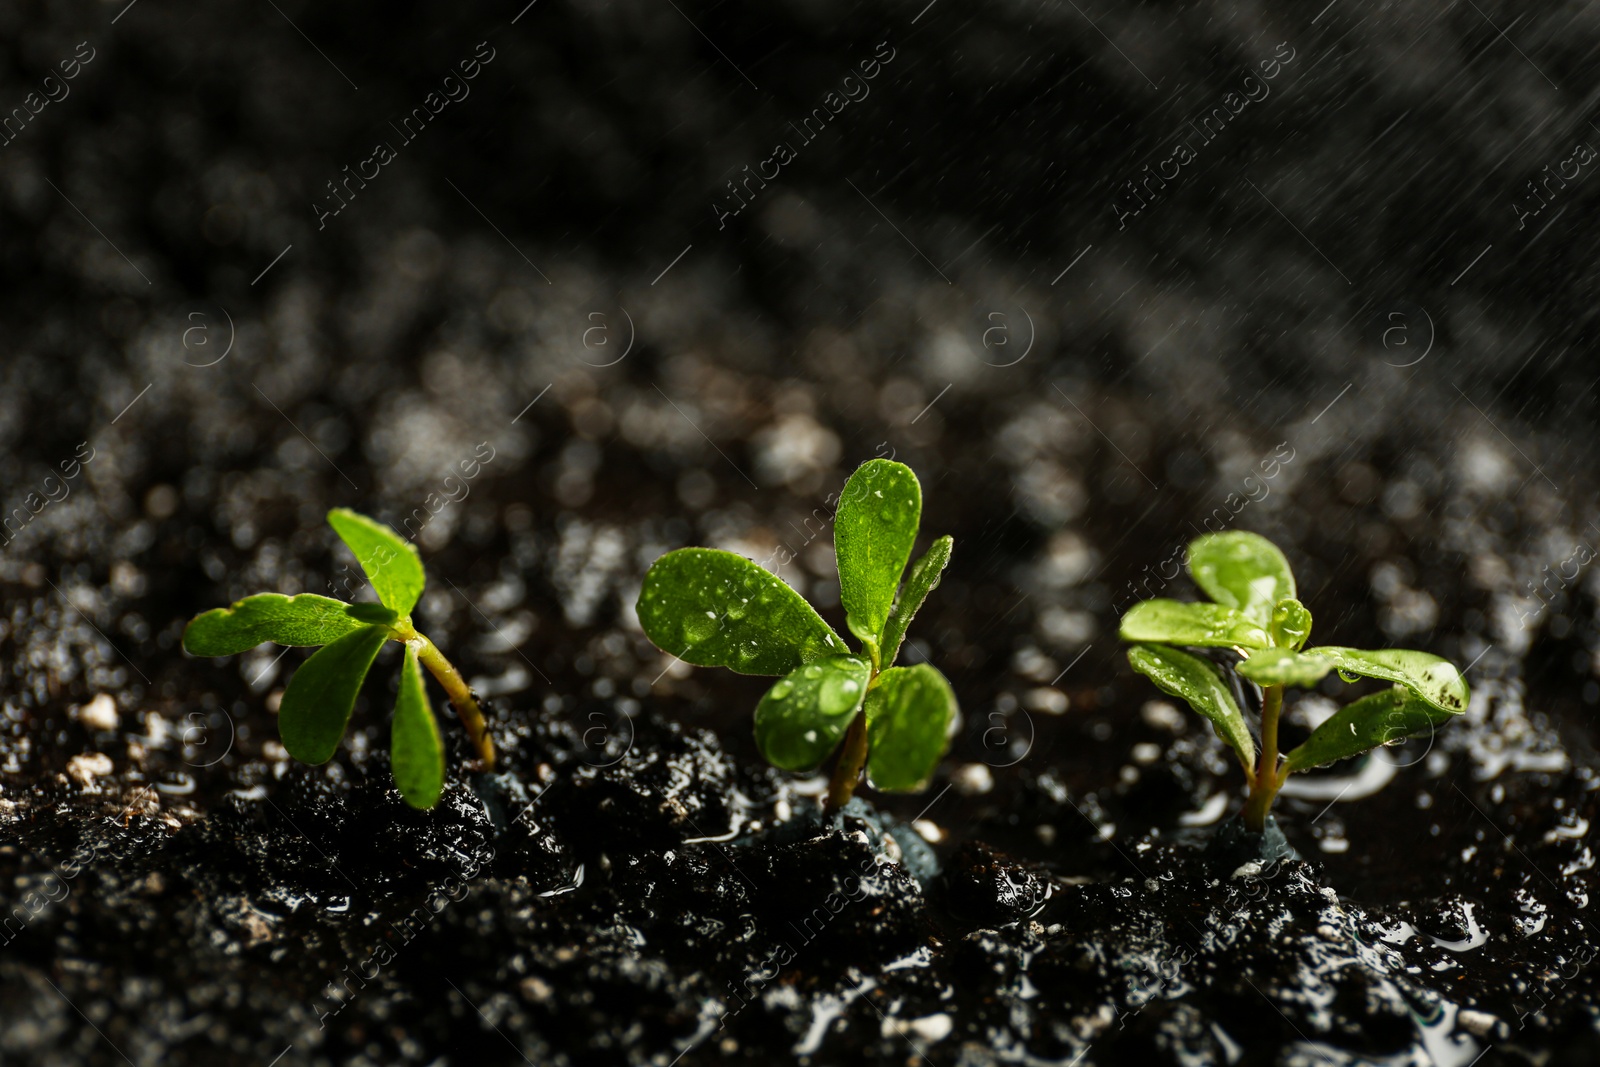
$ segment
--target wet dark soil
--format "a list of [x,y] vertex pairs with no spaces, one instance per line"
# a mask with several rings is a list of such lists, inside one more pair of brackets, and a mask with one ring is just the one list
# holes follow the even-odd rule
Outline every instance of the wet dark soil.
[[[371,681],[345,751],[322,769],[289,762],[275,741],[271,711],[296,652],[191,662],[174,649],[186,613],[255,584],[340,575],[326,539],[270,501],[251,514],[260,542],[219,542],[189,503],[157,520],[148,505],[116,536],[144,543],[98,578],[95,563],[24,573],[7,585],[4,866],[8,916],[0,968],[5,1062],[262,1063],[637,1063],[1359,1063],[1584,1062],[1595,1053],[1591,825],[1599,817],[1580,650],[1594,641],[1587,594],[1575,591],[1559,643],[1542,627],[1522,657],[1469,632],[1422,640],[1473,665],[1473,709],[1444,731],[1327,771],[1277,809],[1297,858],[1261,862],[1207,848],[1238,802],[1236,772],[1217,740],[1126,672],[1105,629],[1048,654],[1037,620],[1001,601],[982,527],[941,501],[962,490],[960,466],[929,481],[931,512],[969,546],[919,624],[922,654],[946,657],[967,721],[930,790],[914,797],[863,796],[832,824],[819,819],[820,780],[798,781],[761,766],[751,749],[747,716],[760,682],[670,666],[626,615],[627,592],[657,548],[655,520],[586,528],[576,512],[543,523],[500,501],[429,564],[454,601],[425,601],[425,614],[487,690],[506,685],[490,712],[503,762],[495,775],[474,774],[455,728],[450,788],[434,812],[409,810],[388,783],[385,717],[391,683]],[[1457,581],[1434,588],[1443,618],[1485,618],[1484,609]],[[1337,633],[1381,633],[1356,600],[1332,614]],[[1457,511],[1472,492],[1465,478],[1442,482],[1436,509]],[[587,626],[567,624],[588,587],[609,589]],[[511,650],[487,640],[532,615],[535,635]],[[1319,697],[1308,696],[1288,715],[1290,733],[1306,729]],[[1348,586],[1331,579],[1306,599],[1336,605]],[[638,548],[605,550],[606,528]],[[1032,540],[1047,568],[1051,538]]]

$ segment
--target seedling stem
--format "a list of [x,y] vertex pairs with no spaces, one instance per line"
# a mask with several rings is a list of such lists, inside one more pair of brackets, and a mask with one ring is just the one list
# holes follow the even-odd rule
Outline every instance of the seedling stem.
[[1260,758],[1258,767],[1250,783],[1250,793],[1243,815],[1247,828],[1256,833],[1263,832],[1268,812],[1274,799],[1284,782],[1279,773],[1278,727],[1285,687],[1279,685],[1263,686],[1263,696]]
[[399,639],[415,649],[418,660],[435,678],[445,690],[450,701],[478,752],[486,770],[492,770],[495,763],[495,752],[492,738],[488,733],[485,719],[470,687],[457,669],[429,639],[414,628],[407,617],[392,629]]
[[824,812],[830,816],[848,803],[857,785],[868,754],[868,740],[865,714],[857,714],[848,729],[842,750],[831,777]]

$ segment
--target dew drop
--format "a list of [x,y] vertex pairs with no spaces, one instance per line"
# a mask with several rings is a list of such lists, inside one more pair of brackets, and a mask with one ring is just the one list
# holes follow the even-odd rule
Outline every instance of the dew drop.
[[839,715],[849,711],[855,706],[856,696],[860,689],[860,684],[855,679],[834,674],[820,685],[818,695],[818,707],[821,712],[828,715]]
[[708,611],[704,616],[698,615],[689,615],[684,617],[682,625],[682,638],[686,645],[695,646],[710,638],[717,631],[716,616]]
[[771,691],[771,695],[774,699],[781,700],[787,697],[792,691],[794,687],[794,683],[788,678],[784,678],[775,684]]

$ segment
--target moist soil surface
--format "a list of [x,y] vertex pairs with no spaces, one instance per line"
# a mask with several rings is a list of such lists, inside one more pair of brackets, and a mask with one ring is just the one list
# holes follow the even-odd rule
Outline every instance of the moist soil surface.
[[[246,545],[161,480],[127,487],[143,507],[89,545],[134,545],[107,571],[42,554],[6,585],[3,871],[8,915],[0,976],[6,1063],[469,1063],[1219,1063],[1588,1063],[1596,1052],[1592,914],[1595,765],[1586,725],[1591,604],[1563,614],[1563,640],[1542,629],[1521,655],[1446,620],[1421,642],[1472,665],[1473,707],[1438,733],[1312,774],[1275,809],[1295,856],[1262,863],[1227,821],[1240,804],[1238,767],[1202,721],[1162,700],[1120,662],[1110,625],[1048,653],[1036,620],[993,589],[1000,538],[963,502],[991,494],[980,468],[956,465],[928,482],[928,528],[956,534],[957,562],[914,626],[915,654],[948,663],[966,712],[950,755],[924,794],[887,798],[867,789],[833,821],[820,817],[821,780],[782,775],[760,764],[748,734],[760,680],[682,667],[649,646],[626,610],[645,564],[674,538],[658,521],[571,507],[541,521],[504,481],[473,497],[461,537],[428,559],[433,589],[420,617],[488,693],[500,765],[481,774],[452,720],[450,785],[434,811],[409,810],[388,779],[386,719],[394,688],[380,659],[338,758],[322,768],[293,763],[276,742],[272,710],[300,650],[199,662],[177,650],[187,614],[254,588],[334,586],[348,562],[316,524],[315,492],[258,499]],[[1311,555],[1301,593],[1342,636],[1382,634],[1384,599],[1334,575],[1317,584]],[[1421,515],[1459,515],[1450,536],[1495,552],[1467,473],[1441,476]],[[1487,626],[1491,598],[1428,571],[1411,580],[1437,592],[1436,617]],[[1290,702],[1289,745],[1325,700],[1319,692]],[[1120,509],[1110,501],[1083,540],[1112,539]],[[1434,557],[1438,575],[1461,575],[1460,552]],[[1329,532],[1285,545],[1298,564]],[[617,479],[643,465],[619,449]],[[1045,536],[1021,554],[1061,555]],[[1397,540],[1404,526],[1369,512]]]

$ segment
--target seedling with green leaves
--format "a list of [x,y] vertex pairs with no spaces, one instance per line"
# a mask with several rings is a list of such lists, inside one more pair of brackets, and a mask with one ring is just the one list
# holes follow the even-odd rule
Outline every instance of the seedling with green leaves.
[[[1189,574],[1212,603],[1186,603],[1160,597],[1138,603],[1121,618],[1120,638],[1135,645],[1127,651],[1130,664],[1168,694],[1181,698],[1212,723],[1219,737],[1238,754],[1251,790],[1243,814],[1247,829],[1262,832],[1273,800],[1290,773],[1327,764],[1428,732],[1467,709],[1470,691],[1461,673],[1450,661],[1419,651],[1392,649],[1371,651],[1335,646],[1304,648],[1311,629],[1311,614],[1297,598],[1294,577],[1282,552],[1266,538],[1245,531],[1203,535],[1188,545]],[[1305,741],[1280,760],[1277,728],[1286,686],[1312,688],[1335,669],[1347,683],[1363,676],[1394,683],[1389,689],[1351,702],[1316,728]],[[1262,689],[1259,748],[1222,670],[1210,661],[1182,650],[1181,646],[1231,648],[1244,658],[1232,669]]]
[[344,508],[329,512],[328,522],[356,557],[381,603],[348,603],[316,594],[258,594],[197,616],[185,627],[184,649],[195,656],[233,656],[269,642],[287,646],[318,647],[293,676],[283,694],[278,715],[280,739],[291,756],[312,765],[328,762],[344,735],[359,690],[380,649],[390,640],[404,644],[405,650],[391,732],[391,764],[396,784],[407,803],[421,810],[434,807],[444,782],[444,750],[420,669],[425,666],[444,688],[487,769],[493,767],[495,752],[482,713],[468,684],[437,647],[414,627],[410,615],[424,588],[425,574],[416,548],[387,526]]
[[771,572],[735,553],[701,548],[678,549],[659,558],[645,575],[636,610],[646,635],[664,651],[696,666],[723,666],[742,674],[781,676],[755,710],[755,740],[766,759],[783,770],[806,772],[817,768],[844,742],[830,781],[826,807],[831,813],[849,801],[865,766],[873,787],[890,793],[920,790],[945,752],[958,705],[948,681],[931,665],[893,667],[910,621],[939,581],[954,546],[950,536],[940,537],[913,566],[900,588],[921,522],[921,489],[915,474],[904,464],[878,459],[862,464],[845,483],[835,518],[834,541],[841,592],[849,629],[863,647],[856,654],[799,594]]

